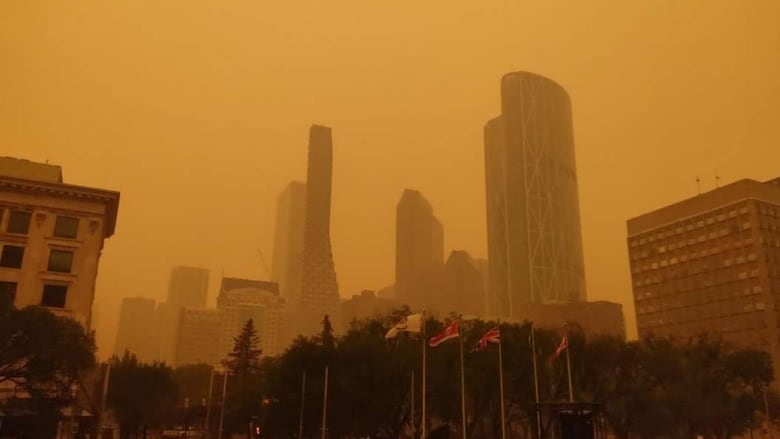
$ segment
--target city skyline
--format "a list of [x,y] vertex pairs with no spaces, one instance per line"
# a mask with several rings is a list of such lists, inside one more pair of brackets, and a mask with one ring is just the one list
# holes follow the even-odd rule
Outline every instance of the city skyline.
[[104,245],[96,291],[98,341],[102,354],[112,346],[120,298],[141,295],[163,300],[171,266],[199,265],[213,272],[208,301],[214,304],[218,274],[268,279],[256,252],[271,256],[275,197],[291,179],[305,178],[305,129],[319,121],[335,128],[332,241],[343,297],[393,283],[393,202],[404,187],[415,187],[425,194],[446,226],[445,253],[460,248],[479,258],[486,256],[481,126],[498,110],[498,79],[507,72],[524,69],[556,79],[572,96],[588,297],[623,302],[630,335],[635,334],[624,232],[625,219],[696,193],[697,176],[704,191],[714,188],[716,172],[722,185],[745,177],[763,181],[776,176],[780,82],[775,18],[780,11],[778,2],[711,2],[706,10],[687,2],[653,6],[610,1],[595,9],[592,5],[460,4],[446,8],[408,1],[373,8],[354,0],[336,5],[313,5],[314,22],[303,18],[290,5],[243,5],[217,12],[202,5],[118,5],[98,7],[50,5],[45,13],[33,4],[3,3],[0,24],[2,57],[16,68],[0,70],[0,146],[2,154],[62,165],[69,181],[121,191],[123,204],[116,235]]

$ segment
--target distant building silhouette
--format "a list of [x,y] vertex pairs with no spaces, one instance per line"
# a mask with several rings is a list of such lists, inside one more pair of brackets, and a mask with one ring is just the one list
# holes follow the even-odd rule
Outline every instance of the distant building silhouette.
[[274,250],[272,262],[272,280],[279,283],[279,292],[281,296],[289,301],[298,301],[300,296],[302,275],[304,230],[306,199],[306,184],[298,181],[292,181],[277,197],[276,223],[274,241]]
[[206,307],[209,283],[209,271],[203,268],[180,266],[172,267],[169,282],[167,301],[159,304],[157,308],[158,332],[158,356],[159,360],[171,365],[176,364],[177,348],[179,341],[180,320],[183,310],[202,310]]
[[[339,321],[340,299],[330,239],[330,224],[333,147],[331,129],[323,126],[313,125],[310,129],[306,191],[306,207],[305,212],[301,291],[300,297],[290,302],[289,306],[297,315],[298,332],[305,335],[313,335],[321,330],[321,322],[324,315],[330,315],[332,321]],[[344,328],[335,328],[338,332]]]
[[127,351],[135,355],[141,362],[150,362],[158,360],[158,330],[155,319],[156,311],[155,300],[141,297],[131,297],[122,299],[119,315],[118,328],[114,350],[114,354],[120,357]]
[[405,189],[399,201],[396,210],[396,253],[395,276],[395,292],[396,298],[400,303],[419,308],[427,299],[421,296],[427,292],[414,287],[421,276],[442,265],[444,252],[443,243],[443,228],[441,222],[434,216],[432,207],[418,190]]
[[202,268],[194,267],[176,266],[171,270],[167,300],[169,303],[192,309],[202,309],[206,307],[209,283],[209,270]]
[[76,320],[89,332],[92,327],[92,312],[99,259],[106,240],[114,234],[120,196],[118,192],[63,183],[62,167],[7,157],[0,157],[0,234],[4,237],[0,247],[0,298],[8,300],[19,308],[31,305],[43,306],[58,315]]
[[378,315],[384,315],[394,309],[398,304],[395,300],[379,297],[373,290],[364,290],[359,294],[353,295],[351,299],[342,301],[341,308],[341,319],[340,326],[346,330],[352,322],[374,317]]
[[671,335],[686,337],[707,333],[718,335],[737,346],[763,349],[772,355],[777,377],[780,362],[777,295],[780,290],[780,189],[777,179],[764,183],[745,179],[627,220],[628,246],[634,299],[639,335],[655,334],[661,336]]
[[489,261],[490,313],[510,317],[519,315],[523,303],[539,303],[581,301],[586,298],[582,244],[570,98],[565,90],[552,80],[528,72],[516,72],[503,76],[501,86],[502,115],[486,123],[485,132],[485,164]]

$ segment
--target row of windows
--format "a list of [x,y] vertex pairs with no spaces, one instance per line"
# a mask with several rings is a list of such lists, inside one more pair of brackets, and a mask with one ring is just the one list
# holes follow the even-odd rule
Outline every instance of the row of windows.
[[[721,238],[744,231],[750,230],[752,226],[750,223],[745,223],[740,227],[734,226],[731,228],[723,228],[717,231],[701,234],[696,237],[692,237],[664,244],[657,247],[647,248],[641,250],[635,250],[631,252],[631,260],[635,261],[647,258],[651,258],[657,255],[692,246]],[[752,245],[753,241],[752,237],[747,237],[743,240],[729,240],[723,244],[724,248],[732,246],[736,248],[738,247]]]
[[[691,261],[692,270],[695,274],[697,265],[703,265],[702,271],[724,267],[728,267],[758,260],[757,256],[753,251],[746,254],[734,252],[732,255],[723,255],[722,257],[705,259],[702,263],[701,259],[710,256],[718,254],[721,250],[718,246],[712,248],[703,250],[700,252],[694,252],[689,255],[684,254],[643,264],[636,264],[631,274],[638,274],[652,270],[656,270],[660,268],[670,267]],[[721,251],[728,251],[731,249],[725,248]]]
[[[58,250],[52,249],[50,251],[47,269],[48,272],[71,273],[74,251]],[[16,269],[21,269],[24,257],[25,247],[21,246],[5,244],[0,252],[0,267]]]
[[661,231],[658,231],[639,238],[632,239],[629,244],[632,248],[668,238],[677,235],[692,231],[715,223],[724,221],[730,218],[735,218],[740,215],[746,215],[750,212],[748,206],[743,206],[738,209],[735,207],[727,211],[723,210],[709,214],[706,218],[702,217],[691,219],[685,224],[678,224]]
[[678,296],[678,298],[684,297],[687,304],[696,304],[728,299],[732,297],[736,297],[762,293],[765,290],[753,280],[742,280],[736,283],[725,285],[713,285],[710,281],[707,285],[697,282],[678,282],[665,286],[664,290],[644,289],[635,292],[635,302],[638,303],[651,300],[655,298],[674,296],[684,293],[684,296]]
[[[27,235],[29,231],[32,215],[30,211],[16,210],[9,210],[8,221],[6,227],[6,232],[10,234]],[[73,239],[77,238],[79,225],[79,218],[66,216],[57,216],[53,232],[53,236],[60,238]],[[4,215],[5,209],[0,209],[0,224]]]
[[[68,287],[64,285],[50,284],[45,284],[42,292],[40,304],[42,306],[54,308],[64,308],[66,303]],[[0,300],[5,301],[9,301],[13,303],[15,299],[17,288],[17,282],[0,281]]]
[[691,313],[669,312],[639,316],[637,319],[638,325],[642,328],[663,325],[686,324],[693,324],[698,325],[703,321],[715,319],[720,319],[721,323],[715,327],[717,332],[738,330],[757,329],[766,328],[763,319],[756,317],[755,312],[757,306],[764,310],[764,304],[760,302],[732,307],[703,307],[696,312],[694,317]]

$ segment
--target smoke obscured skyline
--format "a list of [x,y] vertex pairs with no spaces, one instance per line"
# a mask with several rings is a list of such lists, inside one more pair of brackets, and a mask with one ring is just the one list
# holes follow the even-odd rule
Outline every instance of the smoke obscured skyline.
[[305,179],[308,126],[315,123],[333,127],[334,150],[331,236],[341,296],[386,286],[394,280],[395,206],[404,188],[420,189],[444,225],[445,253],[461,248],[476,257],[486,257],[485,195],[482,130],[485,122],[499,113],[500,76],[516,69],[535,72],[559,82],[571,96],[583,232],[588,299],[622,302],[631,335],[635,329],[625,242],[625,219],[696,194],[696,178],[701,177],[703,190],[713,189],[717,172],[723,184],[742,178],[766,180],[780,175],[780,78],[780,4],[774,1],[655,2],[646,4],[616,0],[593,3],[501,1],[470,3],[400,1],[385,5],[353,0],[332,3],[275,4],[241,1],[230,4],[127,2],[121,4],[2,2],[0,15],[0,154],[62,165],[66,182],[122,191],[116,235],[108,240],[102,256],[96,297],[98,342],[103,355],[113,347],[119,302],[125,295],[164,299],[171,267],[180,264],[212,269],[211,303],[221,274],[240,277],[268,278],[256,250],[271,259],[276,197],[291,179]]

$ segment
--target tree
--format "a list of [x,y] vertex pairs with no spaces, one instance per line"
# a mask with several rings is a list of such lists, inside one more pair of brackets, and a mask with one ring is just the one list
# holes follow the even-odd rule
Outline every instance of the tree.
[[240,334],[234,338],[234,344],[233,351],[228,354],[229,359],[227,360],[226,365],[231,374],[237,377],[244,377],[256,373],[259,369],[259,363],[262,352],[258,347],[259,341],[254,325],[253,321],[250,317],[246,322]]
[[139,362],[135,356],[127,351],[122,358],[113,357],[107,399],[108,407],[113,411],[120,426],[121,439],[137,437],[143,429],[162,426],[165,422],[165,416],[176,403],[178,392],[173,370],[164,364],[156,362],[149,364]]
[[333,333],[333,329],[332,325],[330,321],[329,315],[325,314],[323,318],[322,325],[322,330],[320,335],[321,341],[324,347],[328,349],[333,349],[335,345],[335,338]]
[[44,308],[32,306],[17,310],[10,302],[4,301],[0,308],[0,385],[14,384],[22,390],[21,396],[0,401],[0,409],[7,414],[18,412],[35,413],[41,416],[59,416],[59,410],[72,401],[73,389],[80,377],[93,368],[95,364],[95,345],[93,335],[87,333],[79,323],[69,318],[59,317]]

